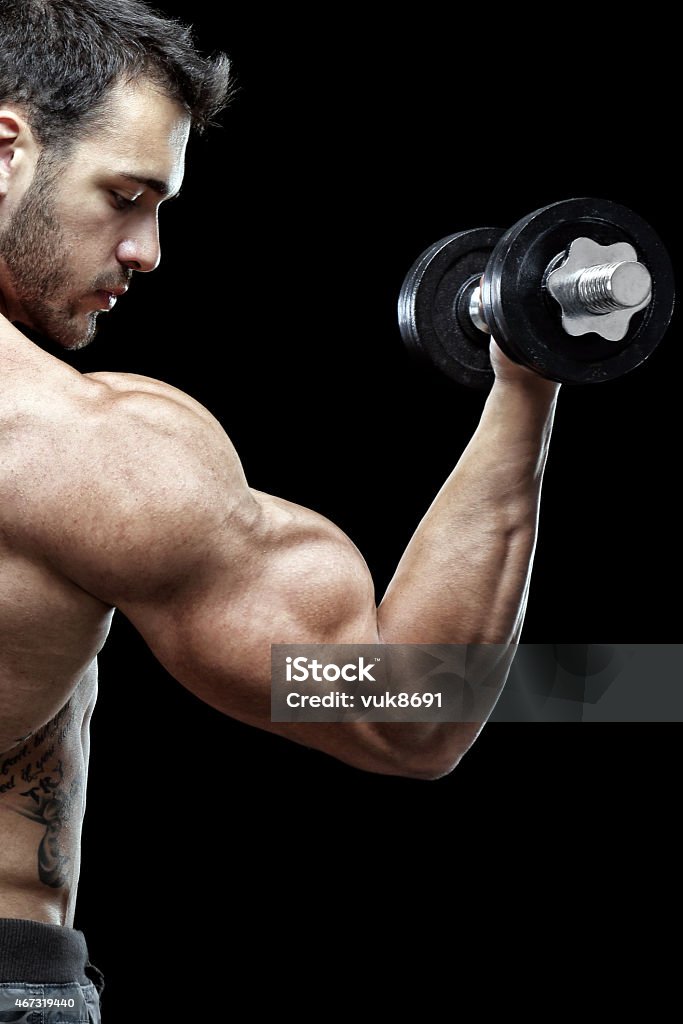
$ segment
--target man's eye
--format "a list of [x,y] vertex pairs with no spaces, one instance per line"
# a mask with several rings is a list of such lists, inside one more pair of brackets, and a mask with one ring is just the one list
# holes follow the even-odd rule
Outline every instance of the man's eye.
[[127,210],[134,208],[138,205],[137,200],[131,200],[113,191],[110,193],[113,197],[116,208],[120,210]]

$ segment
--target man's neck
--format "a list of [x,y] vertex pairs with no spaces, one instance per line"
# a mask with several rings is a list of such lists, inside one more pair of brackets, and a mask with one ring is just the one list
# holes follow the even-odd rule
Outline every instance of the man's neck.
[[36,329],[18,321],[11,322],[5,315],[0,313],[0,374],[11,362],[22,361],[34,361],[41,351],[63,363],[72,364],[73,353],[63,347],[57,342],[42,334]]
[[34,378],[36,373],[43,375],[57,370],[60,364],[64,367],[64,350],[60,347],[26,326],[12,323],[4,315],[0,314],[0,375],[4,382],[3,386],[9,386],[12,380],[19,382]]
[[27,347],[27,339],[23,332],[16,324],[9,320],[4,309],[0,309],[0,342],[4,350],[22,349]]

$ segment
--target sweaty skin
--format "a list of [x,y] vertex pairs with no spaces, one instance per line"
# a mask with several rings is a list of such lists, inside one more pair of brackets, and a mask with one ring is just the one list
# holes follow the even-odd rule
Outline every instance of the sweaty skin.
[[[167,671],[204,702],[226,714],[319,750],[364,770],[433,780],[452,770],[480,733],[482,723],[395,723],[303,724],[270,722],[270,645],[274,643],[516,643],[521,633],[535,543],[541,486],[559,387],[509,362],[491,342],[496,378],[476,433],[416,531],[378,608],[371,576],[361,554],[342,530],[315,512],[249,487],[236,451],[218,421],[191,397],[164,383],[129,374],[81,374],[33,344],[11,321],[51,331],[65,347],[77,347],[93,337],[99,289],[155,268],[159,260],[158,210],[164,194],[148,182],[163,183],[169,196],[180,188],[188,126],[184,111],[146,84],[115,87],[110,126],[77,146],[76,156],[50,193],[53,245],[70,268],[57,291],[50,291],[47,252],[30,267],[14,232],[8,264],[1,230],[22,207],[45,219],[45,205],[38,195],[26,204],[40,152],[20,111],[0,109],[0,412],[0,905],[0,915],[73,926],[87,776],[89,723],[97,695],[97,659],[116,607],[131,620]],[[123,174],[132,171],[149,183],[136,185]]]

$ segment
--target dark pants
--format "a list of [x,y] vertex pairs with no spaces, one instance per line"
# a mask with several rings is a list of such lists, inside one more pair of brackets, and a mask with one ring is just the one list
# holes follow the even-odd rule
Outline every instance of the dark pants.
[[77,930],[28,920],[0,918],[0,1021],[15,1024],[101,1024],[100,998],[104,985],[102,973],[90,963],[84,934]]

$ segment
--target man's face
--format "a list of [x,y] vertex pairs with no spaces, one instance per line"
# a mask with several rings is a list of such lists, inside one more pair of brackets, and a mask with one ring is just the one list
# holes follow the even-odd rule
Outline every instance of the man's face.
[[71,150],[64,165],[55,166],[44,153],[29,186],[13,208],[8,225],[0,225],[0,291],[11,319],[25,323],[69,350],[86,346],[95,335],[99,313],[111,309],[130,281],[133,271],[151,272],[160,260],[158,212],[161,201],[178,193],[182,182],[190,120],[186,112],[147,81],[113,86],[102,120],[104,124]]

